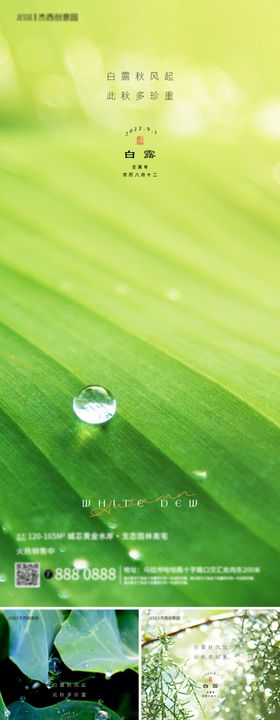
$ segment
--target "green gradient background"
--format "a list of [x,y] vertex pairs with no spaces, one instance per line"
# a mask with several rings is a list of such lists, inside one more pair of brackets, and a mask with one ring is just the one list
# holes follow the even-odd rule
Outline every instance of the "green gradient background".
[[[1,359],[1,522],[1,603],[7,605],[134,605],[168,604],[177,605],[278,605],[279,427],[278,377],[279,315],[279,188],[280,170],[279,7],[277,2],[172,2],[168,8],[159,2],[78,2],[72,7],[30,2],[27,8],[13,1],[1,12],[0,159],[2,268],[0,287],[3,336]],[[41,558],[42,568],[71,565],[78,557],[98,566],[135,565],[127,554],[132,548],[140,551],[139,572],[144,566],[261,565],[262,572],[255,582],[193,582],[186,586],[122,587],[115,584],[43,581],[40,590],[14,589],[15,540],[17,532],[74,531],[106,531],[112,521],[120,538],[112,542],[55,544],[57,554]],[[142,107],[105,101],[107,70],[175,70],[174,101],[168,107],[162,100]],[[140,181],[123,178],[126,129],[139,122],[157,128],[158,178]],[[94,521],[81,506],[81,498],[152,498],[185,490],[198,493],[199,507],[196,511],[157,507],[117,512]],[[85,385],[97,382],[110,388],[118,400],[118,414],[105,430],[82,426],[72,413],[72,397]],[[17,12],[79,11],[79,23],[16,23]],[[169,532],[169,542],[121,541],[121,532]],[[22,543],[35,548],[44,542]],[[170,300],[170,289],[178,291]]]

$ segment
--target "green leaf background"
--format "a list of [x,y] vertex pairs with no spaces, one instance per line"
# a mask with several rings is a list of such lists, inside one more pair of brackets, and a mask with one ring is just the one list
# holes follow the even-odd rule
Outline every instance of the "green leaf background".
[[[116,9],[107,1],[98,9],[81,0],[79,24],[46,26],[16,22],[16,2],[3,9],[1,45],[9,69],[3,99],[0,159],[2,261],[0,287],[2,325],[1,382],[1,487],[4,500],[1,511],[1,594],[2,604],[43,605],[124,605],[151,604],[205,605],[234,604],[275,605],[278,601],[279,395],[279,185],[276,181],[279,153],[273,124],[265,136],[255,130],[260,107],[276,95],[276,115],[279,90],[275,59],[279,10],[272,1],[258,4],[252,33],[252,15],[240,0],[226,10],[220,0],[210,9],[203,0],[190,6],[178,0],[164,10],[165,22],[158,22],[161,5],[144,0],[141,12],[135,16],[126,0]],[[105,91],[104,74],[121,60],[124,48],[139,55],[132,63],[157,64],[177,69],[179,98],[192,74],[195,89],[191,99],[206,131],[180,132],[181,105],[175,105],[176,115],[171,131],[164,104],[142,110],[108,106],[97,99]],[[190,582],[186,585],[143,586],[96,582],[62,582],[44,579],[43,572],[50,567],[71,565],[84,557],[92,566],[123,567],[134,564],[128,552],[139,550],[138,571],[155,566],[261,566],[254,582]],[[117,536],[112,542],[54,541],[55,555],[41,556],[42,580],[40,589],[15,589],[13,576],[18,532],[108,532],[112,522]],[[140,183],[123,178],[126,129],[138,122],[157,127],[158,177]],[[199,508],[193,511],[153,505],[92,518],[81,507],[81,498],[155,498],[168,494],[175,496],[185,490],[198,494]],[[108,387],[117,399],[118,413],[106,429],[83,426],[72,413],[72,398],[85,385],[96,383]],[[124,540],[123,532],[169,532],[169,542]],[[22,543],[29,548],[45,545],[43,539]],[[224,91],[222,78],[234,78]],[[82,56],[77,54],[77,42],[82,43]],[[20,560],[39,559],[29,553]]]

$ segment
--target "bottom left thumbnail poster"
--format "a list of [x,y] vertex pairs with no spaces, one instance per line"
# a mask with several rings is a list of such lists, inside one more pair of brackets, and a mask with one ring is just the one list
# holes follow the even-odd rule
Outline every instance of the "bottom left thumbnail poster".
[[138,610],[90,609],[56,609],[2,608],[0,612],[0,719],[21,720],[46,720],[50,719],[69,720],[137,720],[139,703],[138,663],[139,633]]

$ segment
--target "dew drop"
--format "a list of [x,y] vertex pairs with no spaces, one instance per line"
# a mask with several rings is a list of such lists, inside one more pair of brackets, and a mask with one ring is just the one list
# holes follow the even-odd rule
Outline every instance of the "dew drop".
[[117,523],[113,521],[108,521],[110,522],[106,522],[107,527],[112,530],[114,530],[118,528],[118,524]]
[[10,528],[8,526],[4,525],[2,525],[2,529],[1,527],[3,533],[6,534],[10,532]]
[[3,715],[4,713],[4,717],[10,717],[11,713],[8,709],[5,709]]
[[140,560],[142,556],[141,552],[139,550],[135,549],[130,549],[128,553],[129,557],[134,560]]
[[56,657],[51,657],[49,660],[49,670],[51,674],[57,675],[61,673],[62,671],[62,663],[60,659]]
[[106,671],[105,675],[105,679],[108,680],[112,677],[112,672],[108,670],[109,671]]
[[107,711],[102,709],[98,709],[95,714],[95,720],[109,720],[109,714]]
[[208,627],[206,624],[202,624],[200,627],[200,631],[204,633],[207,633],[209,628]]
[[170,300],[174,302],[176,302],[180,300],[182,296],[181,291],[176,288],[168,288],[166,291],[166,297]]
[[127,285],[120,283],[115,286],[116,291],[121,295],[125,295],[129,294],[130,290],[130,289]]
[[26,697],[22,695],[21,697],[20,695],[20,701],[23,702],[24,702],[26,698],[24,698]]
[[86,569],[89,567],[89,563],[87,560],[83,559],[77,559],[73,561],[73,564],[74,568],[84,570],[82,569]]
[[0,575],[0,583],[1,583],[5,582],[7,578],[6,577],[5,575]]
[[208,474],[206,470],[198,469],[200,470],[195,470],[193,471],[193,475],[194,475],[198,478],[204,480],[202,479],[207,479]]
[[252,685],[250,684],[252,683],[256,680],[256,676],[254,674],[250,673],[248,673],[246,677],[247,683],[248,685]]
[[92,385],[84,388],[78,395],[74,397],[73,404],[73,408],[75,413],[79,419],[88,424],[96,425],[105,423],[113,417],[116,411],[116,401],[111,393],[104,387]]

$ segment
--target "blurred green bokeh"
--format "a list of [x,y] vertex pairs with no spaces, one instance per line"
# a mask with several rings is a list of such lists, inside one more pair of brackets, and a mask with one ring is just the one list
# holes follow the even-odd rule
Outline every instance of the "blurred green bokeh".
[[[278,32],[280,17],[279,4],[274,0],[245,3],[241,0],[225,3],[215,0],[210,4],[205,0],[190,3],[176,0],[165,6],[145,0],[140,4],[123,0],[116,4],[106,0],[101,4],[92,4],[85,0],[79,0],[76,7],[63,8],[60,2],[54,0],[51,5],[30,0],[27,8],[13,1],[1,11],[0,57],[1,69],[0,93],[2,119],[7,113],[11,122],[23,122],[27,117],[42,121],[88,117],[104,125],[122,129],[127,118],[141,115],[144,103],[109,103],[105,101],[106,72],[112,70],[173,70],[176,75],[176,107],[166,109],[160,101],[147,108],[149,117],[153,114],[162,126],[184,135],[210,133],[223,136],[234,129],[243,133],[251,129],[267,136],[280,138],[279,122],[280,104],[278,66],[279,51]],[[17,21],[17,16],[22,13],[67,12],[79,12],[79,22],[31,22]]]

